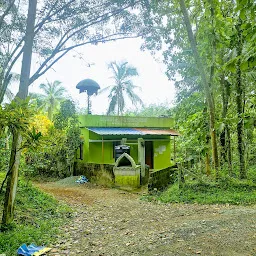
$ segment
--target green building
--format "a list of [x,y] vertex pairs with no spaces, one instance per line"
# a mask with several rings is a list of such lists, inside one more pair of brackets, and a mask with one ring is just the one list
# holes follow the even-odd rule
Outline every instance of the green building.
[[179,135],[179,133],[171,128],[174,124],[173,119],[164,117],[139,117],[117,116],[87,115],[79,116],[81,131],[83,142],[78,153],[78,162],[89,164],[102,164],[115,165],[115,146],[120,145],[125,145],[130,146],[130,154],[136,164],[140,164],[142,166],[148,165],[150,169],[159,170],[172,166],[171,158],[175,158],[175,137]]

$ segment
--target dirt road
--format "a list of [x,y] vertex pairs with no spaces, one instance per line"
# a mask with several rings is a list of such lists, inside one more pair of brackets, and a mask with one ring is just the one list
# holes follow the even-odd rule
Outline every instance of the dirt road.
[[245,207],[241,206],[217,205],[175,204],[164,204],[148,202],[140,200],[141,195],[128,193],[120,190],[101,188],[89,185],[67,185],[56,182],[38,185],[40,188],[71,205],[75,212],[75,216],[69,224],[62,228],[58,243],[52,245],[53,249],[50,255],[89,255],[94,256],[107,255],[121,256],[138,255],[142,256],[199,255],[225,255],[229,256],[256,255],[256,206]]

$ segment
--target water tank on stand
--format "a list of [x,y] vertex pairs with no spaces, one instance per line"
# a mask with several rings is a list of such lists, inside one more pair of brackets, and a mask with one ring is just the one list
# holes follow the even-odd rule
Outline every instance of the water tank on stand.
[[[120,156],[124,153],[126,153],[130,155],[130,146],[124,145],[117,145],[119,146],[115,146],[115,162],[119,157]],[[128,165],[130,164],[129,162]],[[125,163],[124,164],[125,166]]]

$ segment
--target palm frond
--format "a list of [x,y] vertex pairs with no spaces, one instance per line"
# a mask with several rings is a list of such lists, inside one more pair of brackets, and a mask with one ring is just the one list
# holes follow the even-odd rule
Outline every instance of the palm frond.
[[123,114],[124,106],[125,108],[125,103],[124,98],[123,91],[121,91],[119,97],[120,97],[119,100],[119,109],[121,114]]
[[48,94],[49,90],[49,86],[47,84],[43,84],[43,83],[39,85],[39,88],[43,90],[45,94]]
[[118,87],[113,87],[110,91],[110,92],[108,96],[109,99],[110,97],[110,100],[113,96],[117,96],[118,94]]
[[144,104],[140,97],[138,97],[140,96],[136,94],[133,89],[134,89],[134,88],[133,84],[129,84],[126,88],[126,93],[128,97],[135,106],[138,104],[143,106]]
[[126,68],[126,75],[125,73],[126,77],[126,78],[135,77],[133,76],[138,76],[139,75],[137,69],[135,67],[131,66],[130,66]]
[[52,83],[53,87],[58,87],[62,82],[58,80],[56,80]]
[[[107,91],[109,91],[109,93],[108,97],[110,101],[109,105],[108,114],[114,112],[114,111],[117,105],[118,114],[123,113],[125,106],[125,94],[127,94],[129,99],[131,100],[133,104],[137,104],[138,103],[142,105],[142,101],[139,96],[135,93],[134,94],[134,89],[140,88],[137,86],[135,86],[130,78],[136,76],[138,76],[138,72],[136,68],[128,64],[128,62],[123,62],[119,63],[115,62],[111,62],[107,65],[111,70],[113,74],[112,79],[114,80],[115,84],[107,87],[103,89],[100,93]],[[132,95],[135,94],[134,96]]]
[[118,77],[118,70],[116,69],[117,67],[117,63],[115,62],[111,62],[108,64],[108,68],[111,69],[114,74],[114,77]]
[[5,92],[5,94],[6,98],[10,101],[12,101],[14,97],[14,95],[11,91],[11,90],[7,88]]
[[130,80],[128,80],[124,82],[125,87],[126,89],[131,91],[135,89],[137,89],[141,91],[141,87],[139,86],[134,85],[132,81]]
[[118,75],[118,79],[121,80],[125,79],[126,73],[126,66],[128,63],[129,62],[124,62],[119,65],[117,65]]
[[57,80],[53,82],[52,83],[47,80],[47,83],[43,83],[39,85],[39,87],[43,92],[43,94],[40,94],[40,99],[43,99],[43,103],[44,107],[48,112],[48,116],[50,116],[52,117],[54,111],[55,111],[59,108],[60,104],[61,101],[65,100],[65,97],[64,96],[67,91],[66,90],[62,85],[61,87],[61,82]]
[[110,114],[115,112],[115,110],[117,103],[117,97],[115,96],[113,96],[110,102],[109,107],[107,113],[107,115],[111,115]]
[[53,93],[55,95],[63,95],[67,92],[65,88],[63,87],[56,88],[55,86],[54,90],[55,89]]
[[43,99],[47,96],[37,93],[29,93],[29,97],[32,99],[42,99],[43,97]]
[[20,74],[12,72],[12,75],[11,82],[13,81],[17,81],[16,82],[20,80]]
[[99,90],[98,94],[102,94],[108,91],[113,87],[116,85],[110,85],[106,87],[100,90]]

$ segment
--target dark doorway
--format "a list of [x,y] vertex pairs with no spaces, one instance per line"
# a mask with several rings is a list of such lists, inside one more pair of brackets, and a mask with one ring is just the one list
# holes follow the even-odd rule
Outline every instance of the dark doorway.
[[151,169],[153,169],[153,143],[152,141],[146,141],[145,144],[145,163],[150,166],[148,167]]

